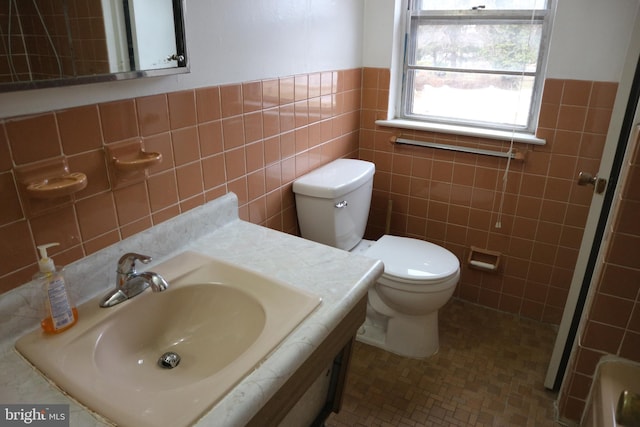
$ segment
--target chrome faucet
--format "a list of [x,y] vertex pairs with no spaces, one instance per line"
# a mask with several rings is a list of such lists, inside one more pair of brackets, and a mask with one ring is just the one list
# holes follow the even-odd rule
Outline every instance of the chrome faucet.
[[116,288],[104,297],[100,305],[102,307],[111,307],[136,296],[149,287],[155,292],[160,292],[166,290],[169,286],[167,282],[159,274],[152,272],[146,272],[138,273],[136,270],[136,260],[148,265],[152,259],[151,257],[135,253],[127,253],[120,258],[118,262],[116,282]]

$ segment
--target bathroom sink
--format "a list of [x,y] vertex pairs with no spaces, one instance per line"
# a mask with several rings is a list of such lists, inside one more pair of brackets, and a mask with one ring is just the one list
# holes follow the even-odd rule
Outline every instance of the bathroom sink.
[[[144,388],[150,387],[154,390],[165,390],[181,387],[215,374],[227,366],[248,349],[257,339],[265,327],[266,319],[265,311],[257,298],[241,290],[218,283],[207,283],[184,286],[172,292],[163,292],[126,307],[98,328],[100,332],[92,331],[95,337],[94,362],[99,371],[108,373],[116,383],[130,383],[133,387]],[[165,353],[173,353],[180,356],[179,369],[173,372],[159,371],[158,358]],[[87,340],[79,339],[70,345],[74,355],[84,354],[82,346]],[[77,362],[70,357],[69,362],[74,366]]]
[[277,345],[320,304],[319,298],[244,268],[191,252],[186,252],[150,269],[162,275],[169,284],[167,291],[153,293],[148,290],[132,299],[110,308],[99,308],[101,296],[80,306],[78,324],[59,335],[46,335],[38,330],[19,339],[16,345],[18,351],[56,385],[90,409],[119,425],[128,426],[189,425],[195,422],[274,350]]

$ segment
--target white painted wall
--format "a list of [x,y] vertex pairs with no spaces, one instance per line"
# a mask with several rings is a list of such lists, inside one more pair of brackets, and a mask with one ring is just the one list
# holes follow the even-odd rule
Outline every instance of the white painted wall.
[[0,118],[10,117],[114,100],[221,84],[233,83],[318,71],[362,67],[362,39],[364,20],[364,0],[202,0],[194,1],[188,0],[186,6],[187,44],[191,73],[187,74],[59,88],[33,90],[0,94]]
[[[634,21],[638,12],[640,0],[558,0],[557,9],[551,40],[547,70],[547,77],[553,78],[606,81],[619,81],[621,75]],[[393,37],[394,9],[395,2],[401,0],[365,0],[364,52],[363,65],[367,67],[390,67],[392,60],[391,52],[383,50],[389,46]]]
[[[393,43],[394,19],[400,11],[400,4],[396,5],[401,0],[365,0],[365,12],[363,58],[363,66],[367,67],[382,68],[390,68],[392,55]],[[398,12],[395,11],[397,5],[398,7]]]
[[[191,74],[0,94],[0,118],[40,112],[94,103],[214,85],[254,80],[317,71],[361,67],[390,67],[391,63],[396,0],[227,0],[205,1],[187,1],[187,42]],[[640,0],[559,0],[548,65],[548,77],[608,81],[619,81],[634,18],[638,11]]]
[[569,79],[605,81],[620,81],[634,22],[637,16],[640,0],[559,0],[556,13],[547,68],[547,77]]

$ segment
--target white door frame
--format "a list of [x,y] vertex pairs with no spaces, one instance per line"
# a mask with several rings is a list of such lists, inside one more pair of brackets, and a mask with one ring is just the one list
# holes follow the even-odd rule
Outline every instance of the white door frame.
[[[608,184],[606,193],[598,194],[594,192],[579,252],[566,303],[556,339],[544,384],[546,388],[557,389],[563,376],[568,356],[565,352],[575,349],[576,341],[573,337],[578,336],[583,326],[583,320],[586,313],[582,308],[587,307],[590,296],[593,292],[592,284],[599,278],[600,259],[605,251],[606,242],[596,242],[595,237],[603,210],[605,200],[605,194],[621,190],[619,185],[615,188],[611,188]],[[611,181],[612,168],[623,125],[633,81],[640,56],[640,19],[636,19],[631,37],[624,68],[618,88],[602,158],[597,176]],[[583,287],[584,282],[588,282],[589,294],[585,297]],[[607,224],[616,216],[612,209],[608,215]],[[574,319],[578,315],[581,322],[576,326]],[[635,124],[640,120],[637,113]],[[622,179],[625,171],[620,171]],[[604,237],[609,237],[605,232]]]

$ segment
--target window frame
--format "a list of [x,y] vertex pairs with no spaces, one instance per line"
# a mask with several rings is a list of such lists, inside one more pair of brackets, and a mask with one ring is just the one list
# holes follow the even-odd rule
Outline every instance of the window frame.
[[[457,126],[491,131],[527,133],[534,134],[536,129],[541,107],[541,103],[553,16],[554,0],[546,0],[546,9],[498,10],[493,10],[481,8],[470,10],[419,10],[420,0],[407,0],[406,15],[404,21],[404,35],[401,82],[397,110],[398,114],[397,119],[419,123],[449,126]],[[462,25],[477,23],[497,22],[501,23],[518,22],[530,22],[534,20],[541,23],[541,35],[535,72],[529,71],[495,71],[494,74],[505,74],[517,76],[530,76],[534,78],[533,88],[526,125],[508,124],[412,114],[411,107],[413,100],[413,70],[425,70],[467,72],[471,74],[482,72],[492,74],[486,70],[455,68],[421,66],[409,64],[410,59],[414,58],[417,45],[417,27],[426,21],[441,22],[445,21],[458,22]]]

